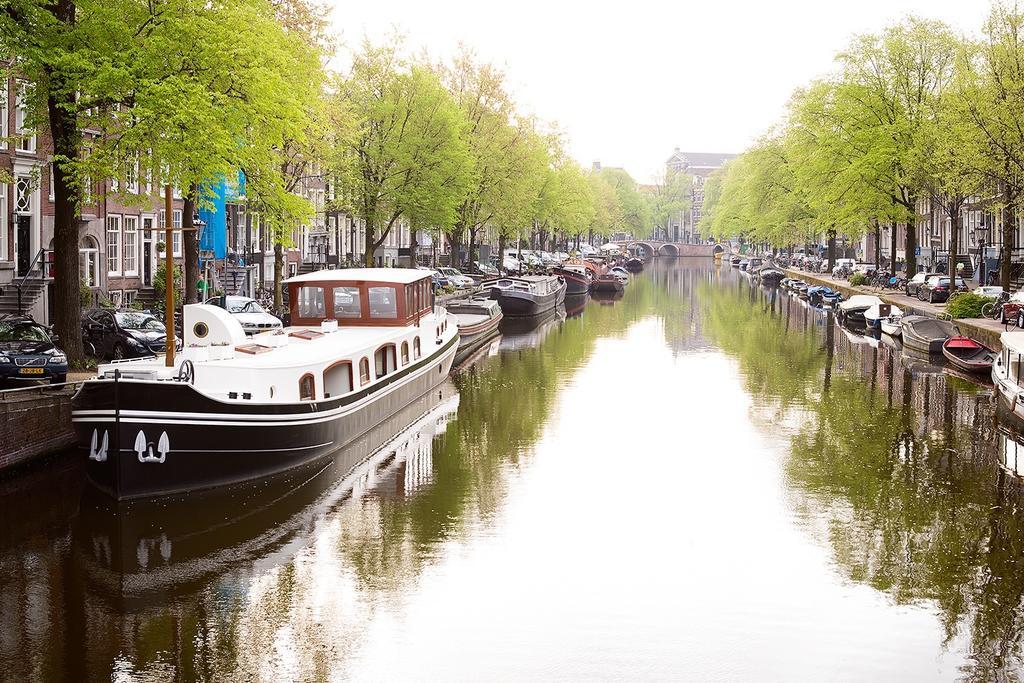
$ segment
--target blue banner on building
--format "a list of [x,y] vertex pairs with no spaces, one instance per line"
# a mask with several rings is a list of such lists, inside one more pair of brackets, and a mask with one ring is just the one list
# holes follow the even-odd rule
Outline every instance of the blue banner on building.
[[226,205],[230,203],[237,203],[245,194],[245,176],[240,170],[235,178],[225,177],[210,183],[203,189],[204,199],[198,212],[200,218],[205,224],[200,241],[200,251],[216,259],[224,259],[227,255],[227,242]]

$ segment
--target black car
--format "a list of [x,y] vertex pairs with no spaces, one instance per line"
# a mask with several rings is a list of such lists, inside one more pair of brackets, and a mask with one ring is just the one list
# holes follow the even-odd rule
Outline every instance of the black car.
[[[83,345],[87,353],[101,359],[118,359],[151,356],[165,352],[166,332],[163,323],[150,313],[139,311],[116,311],[104,309],[95,309],[85,313],[82,322]],[[180,338],[177,343],[177,348],[181,347]]]
[[52,383],[61,383],[66,381],[68,366],[66,355],[55,344],[56,338],[52,336],[47,328],[28,317],[15,315],[0,316],[0,381],[9,381],[48,380]]
[[[919,286],[917,296],[922,301],[927,301],[930,303],[940,303],[948,300],[952,291],[951,284],[951,278],[944,276],[933,276]],[[957,277],[954,289],[964,292],[969,290],[963,278]]]

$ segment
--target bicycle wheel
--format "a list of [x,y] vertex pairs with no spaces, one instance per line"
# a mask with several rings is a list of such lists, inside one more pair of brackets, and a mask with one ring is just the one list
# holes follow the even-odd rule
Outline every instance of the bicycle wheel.
[[947,300],[947,303],[951,303],[953,301],[959,296],[961,292],[958,290],[954,290],[949,296]]
[[995,304],[991,302],[984,304],[981,309],[982,317],[987,318],[996,318],[995,313],[996,311]]

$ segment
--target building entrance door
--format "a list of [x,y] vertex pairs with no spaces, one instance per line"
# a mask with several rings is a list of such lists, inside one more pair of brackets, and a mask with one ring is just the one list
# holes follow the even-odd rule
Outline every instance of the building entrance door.
[[25,275],[28,271],[30,266],[32,257],[31,250],[31,216],[27,215],[17,215],[16,220],[16,246],[17,252],[16,256],[17,274],[21,276]]

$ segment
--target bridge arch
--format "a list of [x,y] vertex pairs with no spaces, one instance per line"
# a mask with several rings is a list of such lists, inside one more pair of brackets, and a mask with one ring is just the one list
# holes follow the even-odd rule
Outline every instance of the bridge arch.
[[720,254],[724,254],[725,252],[725,248],[720,244],[716,244],[714,245],[713,254],[715,255]]
[[678,247],[674,244],[670,243],[667,243],[660,246],[658,253],[661,256],[678,257],[679,255]]
[[654,246],[646,242],[633,242],[628,245],[627,251],[636,251],[642,249],[645,253],[646,258],[651,258],[658,254]]

